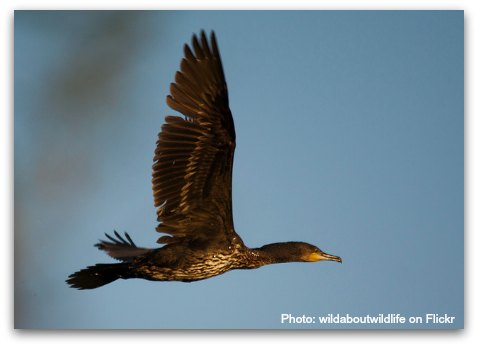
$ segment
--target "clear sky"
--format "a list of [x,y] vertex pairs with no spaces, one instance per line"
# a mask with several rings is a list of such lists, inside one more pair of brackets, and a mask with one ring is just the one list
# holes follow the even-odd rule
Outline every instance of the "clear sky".
[[[286,329],[355,328],[463,328],[463,175],[463,68],[463,11],[378,12],[240,12],[50,12],[36,12],[16,12],[14,25],[15,107],[15,326],[19,328],[282,328]],[[182,56],[182,45],[202,29],[215,30],[221,52],[237,134],[233,189],[235,228],[249,247],[282,241],[306,241],[343,258],[343,263],[297,263],[274,265],[251,271],[233,271],[218,277],[193,283],[174,283],[122,280],[92,291],[71,290],[64,281],[69,274],[88,265],[113,261],[92,246],[105,232],[128,231],[138,245],[154,248],[157,235],[151,187],[151,167],[156,137],[166,114],[173,114],[164,101]],[[281,324],[282,313],[315,317],[337,314],[356,316],[398,314],[409,317],[433,313],[457,317],[452,324]]]

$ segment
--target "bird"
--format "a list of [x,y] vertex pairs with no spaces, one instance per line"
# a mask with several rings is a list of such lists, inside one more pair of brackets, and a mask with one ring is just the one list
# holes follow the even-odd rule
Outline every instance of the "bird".
[[268,244],[258,248],[248,248],[234,229],[232,206],[232,175],[236,136],[233,118],[229,105],[228,90],[216,37],[213,30],[208,37],[203,29],[199,35],[193,34],[191,44],[184,44],[184,54],[166,100],[168,106],[182,115],[167,115],[157,139],[152,168],[152,187],[158,222],[156,229],[161,235],[156,242],[162,246],[158,248],[145,248],[137,246],[126,231],[123,236],[116,231],[113,236],[105,234],[107,240],[100,240],[95,246],[120,262],[114,263],[101,263],[87,267],[70,275],[66,281],[70,287],[80,289],[95,289],[119,279],[137,278],[154,281],[175,281],[190,282],[207,279],[235,269],[255,269],[268,264],[295,262],[342,261],[341,257],[326,253],[314,245],[303,242],[283,242]]

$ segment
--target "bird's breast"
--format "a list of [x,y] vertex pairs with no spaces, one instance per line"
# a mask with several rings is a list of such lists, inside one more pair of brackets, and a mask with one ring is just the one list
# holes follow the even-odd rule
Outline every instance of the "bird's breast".
[[143,265],[136,270],[138,276],[147,279],[161,281],[195,281],[204,279],[219,275],[232,269],[243,268],[247,258],[246,250],[242,247],[232,245],[223,249],[210,249],[204,252],[194,252],[184,255],[181,260],[173,266],[165,266],[161,264],[155,264],[149,263]]

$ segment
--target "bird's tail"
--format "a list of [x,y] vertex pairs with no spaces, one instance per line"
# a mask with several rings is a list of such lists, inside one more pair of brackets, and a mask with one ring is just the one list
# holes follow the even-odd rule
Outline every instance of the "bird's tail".
[[129,268],[129,263],[116,263],[114,264],[97,264],[81,270],[70,275],[66,281],[72,288],[83,289],[92,289],[103,286],[120,278],[128,278]]

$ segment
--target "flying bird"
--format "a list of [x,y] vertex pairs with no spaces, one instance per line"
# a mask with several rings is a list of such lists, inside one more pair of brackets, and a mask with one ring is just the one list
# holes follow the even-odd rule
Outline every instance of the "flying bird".
[[232,210],[232,181],[233,161],[236,139],[233,119],[229,106],[227,87],[215,34],[211,33],[209,40],[203,30],[199,36],[193,35],[191,47],[185,44],[184,55],[167,99],[167,105],[184,116],[167,116],[158,137],[153,166],[152,185],[158,224],[156,231],[163,234],[157,241],[163,247],[157,248],[147,248],[137,247],[128,234],[121,235],[115,231],[113,236],[106,234],[106,240],[102,240],[94,246],[121,262],[109,264],[96,264],[71,274],[66,281],[71,287],[81,289],[93,289],[107,284],[118,279],[138,278],[155,281],[178,281],[189,282],[210,278],[234,269],[254,269],[268,264],[292,262],[343,261],[340,257],[325,253],[316,246],[303,242],[285,242],[268,244],[258,248],[248,248],[234,229]]

